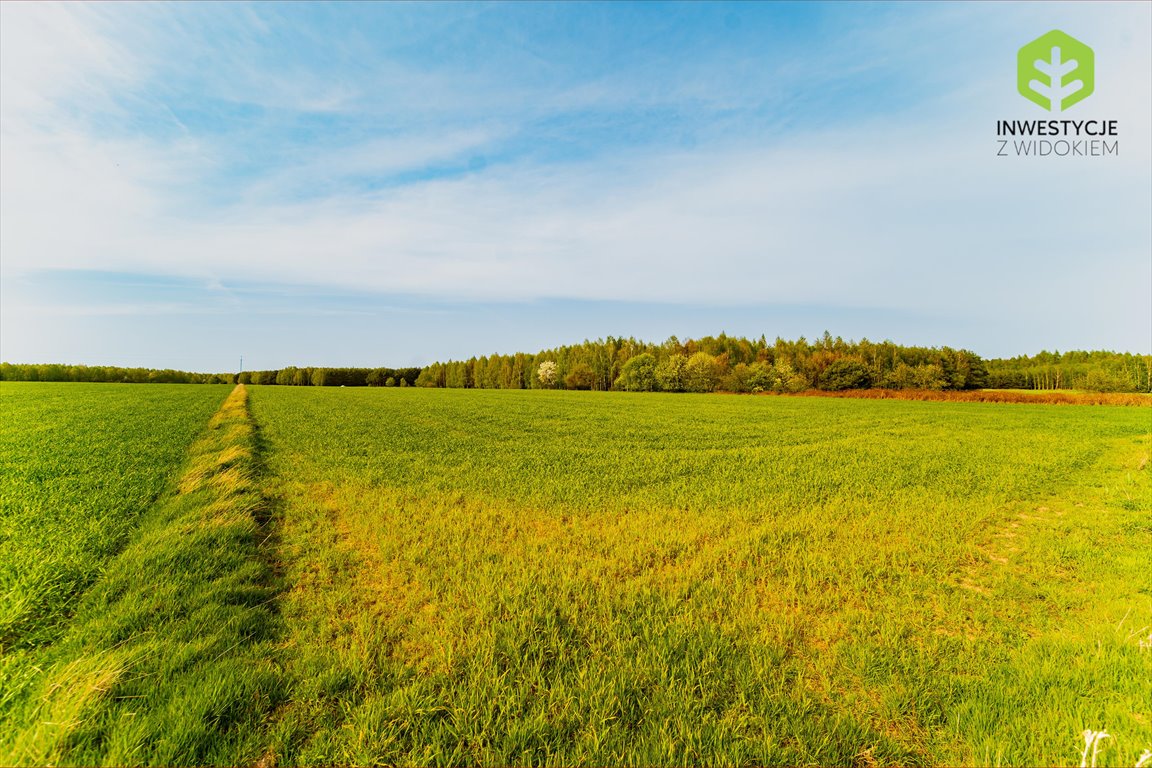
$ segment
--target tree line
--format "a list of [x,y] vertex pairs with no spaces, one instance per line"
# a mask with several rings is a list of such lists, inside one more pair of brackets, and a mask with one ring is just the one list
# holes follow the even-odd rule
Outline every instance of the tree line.
[[397,369],[383,367],[369,368],[287,367],[282,369],[257,371],[246,371],[238,374],[237,381],[244,384],[294,386],[349,386],[353,387],[368,386],[395,386],[406,387],[415,385],[421,369],[417,367],[401,368]]
[[986,387],[989,376],[984,362],[976,353],[961,349],[900,346],[891,342],[849,342],[826,333],[820,339],[788,341],[780,338],[771,343],[763,336],[755,340],[723,334],[682,341],[673,336],[661,344],[614,337],[546,350],[533,354],[496,355],[430,364],[420,374],[415,384],[430,387],[501,388],[550,388],[603,390],[690,392],[797,392],[813,389],[833,391],[879,387],[897,389],[960,390]]
[[168,369],[133,368],[53,364],[22,364],[0,363],[0,381],[97,382],[128,383],[169,383],[198,384],[228,383],[322,386],[414,386],[421,369],[414,367],[397,369],[380,367],[375,368],[288,367],[283,369],[232,373],[198,373]]
[[762,392],[841,391],[857,389],[956,391],[989,388],[1024,389],[1078,389],[1106,392],[1152,392],[1152,355],[1109,352],[1042,352],[1033,356],[985,360],[971,350],[900,345],[892,342],[846,341],[827,332],[815,341],[733,337],[725,334],[681,341],[673,336],[661,344],[612,337],[549,349],[534,354],[492,355],[432,364],[424,368],[415,383],[429,387],[496,388],[547,388],[604,390],[692,392]]
[[1152,355],[1142,355],[1104,351],[1073,351],[1064,353],[1043,351],[1035,355],[989,360],[987,364],[990,388],[1051,390],[1070,389],[1104,392],[1152,392]]
[[112,366],[94,366],[55,364],[14,364],[0,362],[0,380],[11,381],[149,383],[211,384],[216,383],[236,383],[236,373],[198,373],[169,369],[131,368]]
[[725,334],[682,341],[673,336],[661,344],[611,337],[531,353],[497,354],[409,368],[286,367],[280,369],[208,374],[165,369],[0,363],[0,380],[150,383],[237,383],[290,386],[409,386],[502,389],[554,388],[559,389],[690,392],[787,392],[874,389],[955,391],[985,388],[1054,390],[1074,389],[1104,392],[1152,392],[1152,356],[1104,351],[1043,352],[1030,356],[985,360],[970,350],[899,345],[892,342],[846,341],[826,333],[815,341],[733,337]]

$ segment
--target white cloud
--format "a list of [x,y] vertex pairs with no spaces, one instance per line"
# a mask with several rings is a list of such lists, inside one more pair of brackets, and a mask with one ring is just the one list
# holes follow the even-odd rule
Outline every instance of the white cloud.
[[245,186],[243,196],[246,205],[261,206],[274,204],[285,199],[304,198],[311,200],[341,192],[343,188],[360,180],[394,176],[405,172],[418,173],[438,164],[459,162],[473,151],[482,150],[507,135],[509,131],[492,128],[475,127],[461,130],[449,130],[433,135],[401,135],[397,137],[376,139],[333,148],[310,151],[304,158],[288,158],[282,166],[268,171],[259,179]]
[[[934,277],[978,292],[978,301],[1025,289],[1036,271],[1066,265],[1076,254],[1062,246],[1070,237],[1061,229],[1039,225],[1042,219],[1068,223],[1096,199],[1119,200],[1096,213],[1099,226],[1117,233],[1111,251],[1143,247],[1141,177],[1106,168],[1083,173],[1076,193],[1048,201],[1031,197],[1038,185],[1058,184],[1078,160],[1032,170],[1022,178],[992,158],[991,138],[948,133],[928,142],[906,135],[825,134],[822,148],[792,148],[725,154],[651,157],[615,167],[515,168],[458,179],[423,182],[379,193],[234,210],[209,220],[158,214],[145,196],[111,187],[114,175],[102,187],[111,203],[88,200],[91,226],[101,220],[103,243],[114,243],[113,253],[84,249],[93,234],[73,227],[55,228],[53,253],[68,253],[54,267],[119,269],[320,284],[379,291],[491,299],[559,297],[676,301],[847,301],[874,306],[948,304],[956,294],[932,290]],[[18,255],[33,248],[5,245],[6,252]],[[118,231],[128,215],[144,216]],[[29,241],[43,242],[48,234],[28,234]],[[999,273],[990,285],[983,270]]]
[[38,3],[12,3],[0,6],[0,112],[5,123],[49,117],[57,113],[60,102],[81,102],[90,107],[94,101],[102,100],[107,90],[121,87],[137,79],[139,72],[138,62],[110,38],[95,8],[76,4]]
[[[1124,121],[1122,159],[1035,162],[992,158],[994,119],[1021,114],[1010,77],[982,78],[886,119],[772,140],[691,151],[651,149],[566,164],[497,166],[453,179],[428,180],[367,192],[343,184],[348,177],[403,172],[466,156],[515,132],[515,126],[495,123],[336,146],[239,181],[226,206],[202,197],[203,183],[228,160],[220,139],[111,136],[92,128],[92,116],[124,109],[115,93],[141,81],[143,63],[110,37],[107,21],[88,7],[3,6],[3,125],[0,137],[0,251],[5,279],[33,269],[98,269],[307,284],[442,297],[519,300],[546,297],[685,302],[813,302],[950,311],[1054,311],[1080,292],[1114,297],[1090,300],[1101,322],[1110,322],[1118,296],[1131,323],[1150,313],[1147,216],[1149,195],[1148,41],[1095,18],[1098,49],[1126,79],[1122,94],[1103,81],[1095,98]],[[357,101],[360,85],[311,83],[295,90],[283,76],[238,69],[236,80],[219,84],[224,95],[299,110],[342,109]],[[556,96],[556,102],[616,99],[620,93],[599,83]],[[322,193],[293,204],[284,195],[312,185]],[[255,27],[237,38],[252,43],[262,33]],[[1091,259],[1108,267],[1102,271],[1082,268]],[[1113,284],[1146,288],[1112,291]]]

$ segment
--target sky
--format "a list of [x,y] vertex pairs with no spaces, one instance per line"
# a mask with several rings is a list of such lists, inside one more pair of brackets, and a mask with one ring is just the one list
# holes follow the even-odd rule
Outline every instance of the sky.
[[[530,352],[609,335],[656,341],[720,334],[793,338],[823,334],[970,349],[988,358],[1076,348],[1152,353],[1152,4],[717,3],[0,4],[0,360],[229,371],[298,365],[405,366],[492,353]],[[1016,52],[1053,28],[1089,44],[1095,54],[1095,92],[1062,114],[1052,115],[1016,92]],[[997,157],[997,120],[1117,120],[1120,153],[1104,157]]]

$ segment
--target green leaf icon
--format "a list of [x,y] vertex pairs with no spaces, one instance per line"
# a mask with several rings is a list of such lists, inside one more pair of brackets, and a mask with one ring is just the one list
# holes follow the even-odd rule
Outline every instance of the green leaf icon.
[[1094,52],[1090,47],[1061,31],[1053,30],[1018,49],[1018,92],[1047,111],[1060,112],[1067,109],[1090,95],[1094,90]]

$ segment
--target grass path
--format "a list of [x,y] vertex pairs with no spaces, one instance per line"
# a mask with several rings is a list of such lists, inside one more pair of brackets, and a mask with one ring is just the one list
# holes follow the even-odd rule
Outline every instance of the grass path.
[[247,393],[241,385],[234,390],[192,446],[178,484],[142,515],[138,531],[83,598],[65,635],[49,649],[35,689],[15,703],[21,708],[9,720],[20,726],[0,736],[0,764],[254,764],[263,752],[259,725],[285,694],[273,648],[281,630],[273,602],[277,593],[263,518],[268,510],[258,485],[257,436],[247,410]]

